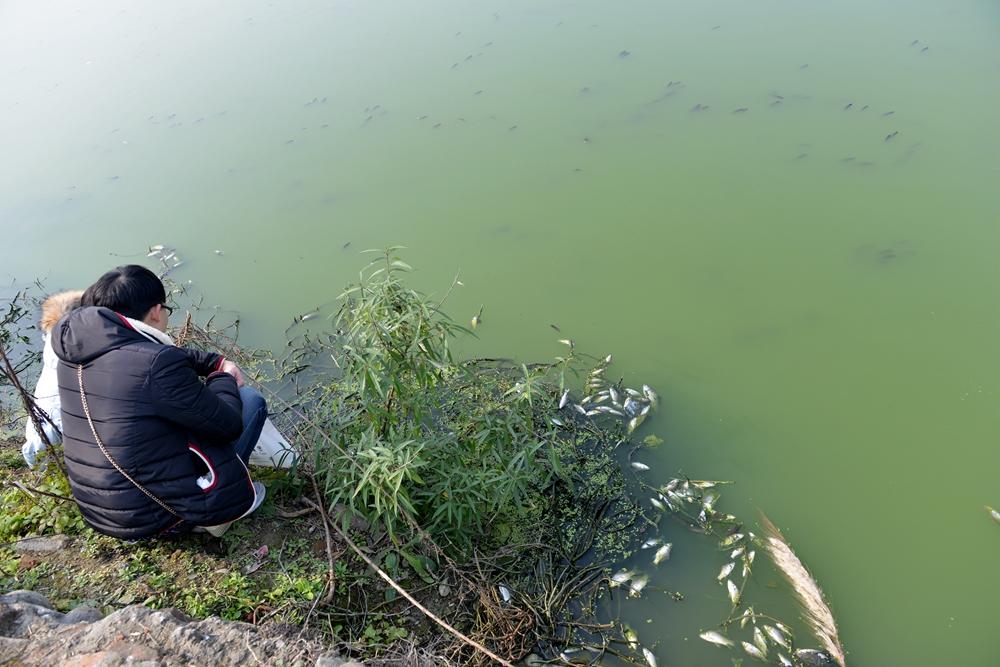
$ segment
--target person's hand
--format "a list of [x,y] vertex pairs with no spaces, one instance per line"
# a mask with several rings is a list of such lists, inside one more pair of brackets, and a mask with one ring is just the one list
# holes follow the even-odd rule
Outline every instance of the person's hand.
[[224,360],[219,370],[231,374],[236,380],[238,387],[244,386],[244,378],[241,369],[234,363],[228,360]]

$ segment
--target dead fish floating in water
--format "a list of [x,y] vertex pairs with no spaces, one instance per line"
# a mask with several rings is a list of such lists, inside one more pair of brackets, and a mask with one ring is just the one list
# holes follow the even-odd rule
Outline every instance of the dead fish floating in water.
[[716,631],[706,631],[699,634],[698,636],[703,640],[710,643],[721,646],[730,647],[734,645],[733,641],[730,640]]
[[884,140],[884,142],[888,142],[895,138],[899,133],[899,131],[894,131],[888,134],[887,134]]
[[475,330],[481,323],[481,317],[484,307],[482,304],[478,312],[470,321],[471,327]]
[[739,107],[741,108],[734,109],[732,113],[737,114],[741,113],[745,113],[749,111],[749,108],[745,107]]
[[986,505],[985,508],[990,517],[996,522],[1000,524],[1000,512],[988,505]]
[[743,640],[740,645],[747,654],[756,659],[766,662],[767,658],[766,654],[756,646]]
[[558,409],[563,409],[568,402],[569,396],[569,390],[565,390],[561,396],[558,405]]
[[703,105],[700,103],[698,103],[691,108],[691,112],[704,112],[709,110],[709,105]]
[[638,471],[646,471],[651,470],[649,466],[643,463],[634,460],[631,464],[632,468]]
[[627,58],[631,55],[631,52],[627,50],[623,50],[619,52],[618,57],[622,59]]
[[669,559],[672,548],[672,543],[666,543],[658,549],[654,556],[653,561],[653,565],[658,565],[665,560]]
[[649,649],[644,647],[642,650],[645,659],[649,667],[657,667],[657,664],[655,656]]

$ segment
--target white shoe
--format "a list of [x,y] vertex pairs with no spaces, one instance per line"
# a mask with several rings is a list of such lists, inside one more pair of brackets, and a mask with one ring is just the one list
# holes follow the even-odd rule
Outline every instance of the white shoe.
[[255,497],[251,507],[242,515],[235,520],[222,524],[214,526],[196,526],[192,532],[206,532],[215,537],[222,537],[225,533],[234,522],[247,516],[260,507],[264,500],[266,495],[266,488],[262,482],[253,482]]

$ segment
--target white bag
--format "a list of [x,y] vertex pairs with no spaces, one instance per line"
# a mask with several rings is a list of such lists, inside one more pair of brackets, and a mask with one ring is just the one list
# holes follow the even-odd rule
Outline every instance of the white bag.
[[266,419],[259,438],[248,460],[251,465],[276,468],[290,468],[298,458],[298,454],[269,419]]

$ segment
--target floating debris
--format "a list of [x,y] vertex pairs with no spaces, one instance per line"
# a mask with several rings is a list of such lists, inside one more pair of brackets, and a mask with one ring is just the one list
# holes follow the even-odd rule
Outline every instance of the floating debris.
[[887,134],[884,140],[884,142],[888,142],[895,138],[899,133],[899,131],[894,131],[888,134]]
[[213,251],[215,255],[220,256],[224,255],[224,251],[219,249],[217,249]]

